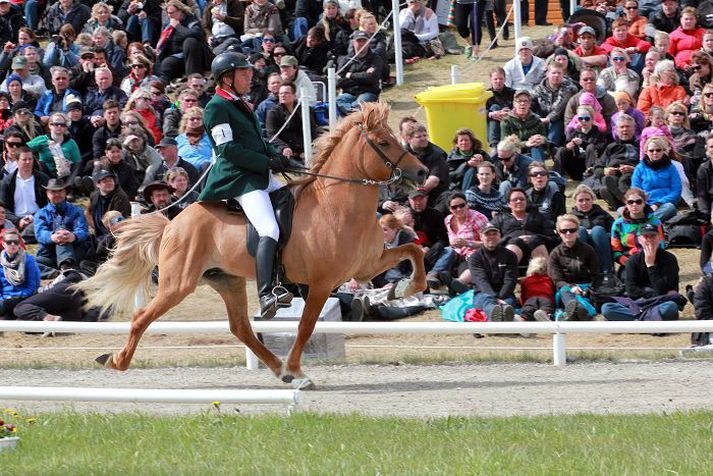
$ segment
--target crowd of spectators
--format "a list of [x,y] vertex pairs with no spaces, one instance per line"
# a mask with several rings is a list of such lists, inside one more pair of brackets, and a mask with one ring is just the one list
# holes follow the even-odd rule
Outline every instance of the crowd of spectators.
[[[627,0],[616,6],[602,3],[591,6],[607,18],[607,35],[586,24],[560,25],[546,46],[525,37],[518,38],[515,58],[489,72],[491,97],[487,102],[487,137],[476,138],[468,128],[454,131],[452,151],[443,150],[428,140],[428,131],[412,117],[402,120],[400,131],[406,148],[420,158],[431,172],[422,189],[406,197],[397,190],[384,188],[379,212],[391,213],[407,207],[415,216],[429,213],[429,223],[414,222],[415,239],[427,253],[428,284],[434,290],[446,285],[452,296],[474,289],[474,307],[483,311],[490,320],[590,320],[600,313],[607,320],[676,320],[687,300],[680,294],[677,256],[666,250],[667,237],[691,224],[689,245],[702,246],[701,271],[710,276],[713,233],[704,234],[711,222],[713,139],[709,117],[713,110],[713,84],[711,78],[713,31],[697,25],[710,23],[689,1],[683,6],[670,0],[641,14],[636,0]],[[564,192],[566,186],[574,203],[571,208],[566,207]],[[426,202],[414,209],[414,200]],[[526,273],[527,264],[538,263]],[[521,291],[516,293],[519,276]]]
[[[300,100],[312,105],[327,98],[322,97],[328,66],[338,67],[338,110],[343,116],[352,113],[362,102],[377,101],[383,88],[392,84],[386,38],[376,19],[389,13],[368,2],[317,1],[159,0],[88,1],[84,0],[0,0],[0,128],[2,152],[0,195],[4,232],[8,233],[2,260],[9,283],[4,283],[0,318],[12,319],[19,315],[15,305],[38,291],[39,279],[76,280],[91,274],[107,256],[113,242],[112,229],[132,214],[132,201],[141,205],[142,213],[160,212],[172,219],[198,198],[201,177],[211,164],[213,153],[208,133],[203,124],[203,109],[214,95],[210,66],[216,54],[239,51],[248,58],[254,72],[247,100],[257,113],[265,140],[270,139],[282,155],[302,161],[304,154]],[[416,34],[427,48],[420,56],[433,55],[440,26],[430,38],[422,37],[424,12],[431,11],[421,0],[410,0],[399,14],[405,19],[404,31]],[[96,314],[22,313],[32,319],[96,319]],[[323,131],[312,108],[309,121],[313,139]]]

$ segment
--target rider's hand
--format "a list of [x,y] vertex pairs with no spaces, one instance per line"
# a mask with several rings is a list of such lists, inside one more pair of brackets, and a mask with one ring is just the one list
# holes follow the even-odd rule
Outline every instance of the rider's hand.
[[268,161],[268,168],[276,172],[284,172],[288,170],[290,164],[288,158],[284,156],[280,155],[271,156]]

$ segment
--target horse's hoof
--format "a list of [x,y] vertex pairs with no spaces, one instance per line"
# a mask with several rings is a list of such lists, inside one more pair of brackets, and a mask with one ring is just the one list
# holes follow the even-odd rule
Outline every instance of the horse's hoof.
[[112,355],[113,354],[106,353],[108,354],[103,354],[95,358],[95,362],[103,366],[106,366],[107,362],[111,359]]
[[292,382],[292,386],[297,390],[316,390],[316,385],[312,382],[310,378],[304,377],[305,378],[295,379]]
[[290,374],[286,374],[281,377],[281,380],[285,383],[289,383],[293,382],[294,378],[294,376]]

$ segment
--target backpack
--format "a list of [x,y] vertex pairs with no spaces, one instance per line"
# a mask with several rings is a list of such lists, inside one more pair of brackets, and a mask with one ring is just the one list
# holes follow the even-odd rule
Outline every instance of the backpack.
[[607,302],[614,302],[614,296],[625,296],[625,286],[615,273],[611,272],[604,272],[595,277],[590,288],[590,295],[597,312],[601,312],[601,305]]
[[672,248],[699,248],[703,238],[710,226],[704,215],[698,209],[680,212],[664,224],[664,231],[667,238],[667,247]]

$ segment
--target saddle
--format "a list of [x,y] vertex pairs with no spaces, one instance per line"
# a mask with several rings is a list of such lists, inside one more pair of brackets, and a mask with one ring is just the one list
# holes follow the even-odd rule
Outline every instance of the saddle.
[[[283,187],[269,194],[275,214],[275,216],[280,232],[280,236],[278,242],[278,249],[281,251],[289,240],[291,233],[295,199],[289,187]],[[247,248],[248,252],[251,256],[255,257],[259,240],[259,235],[251,222],[246,218],[247,225],[246,228]],[[243,213],[242,209],[236,199],[229,199],[226,203],[229,213]]]

